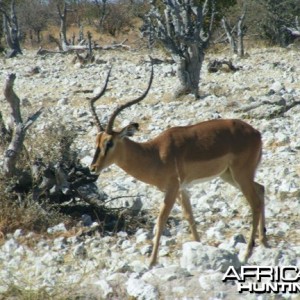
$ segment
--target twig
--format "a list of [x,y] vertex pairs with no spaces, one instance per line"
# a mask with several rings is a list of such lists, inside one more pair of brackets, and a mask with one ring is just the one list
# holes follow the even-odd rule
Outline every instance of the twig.
[[120,196],[112,198],[108,199],[110,200],[105,201],[105,204],[113,201],[118,199],[125,198],[134,198],[142,196],[146,196],[144,195],[139,195],[133,196],[134,195],[130,196]]
[[25,124],[24,123],[24,127],[23,127],[25,131],[33,124],[42,113],[43,109],[43,108],[42,106],[39,110],[29,117],[28,118]]

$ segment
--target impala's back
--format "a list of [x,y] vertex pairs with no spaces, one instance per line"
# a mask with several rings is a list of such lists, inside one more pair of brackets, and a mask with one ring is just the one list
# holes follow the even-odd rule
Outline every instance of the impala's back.
[[213,177],[219,176],[233,164],[248,164],[252,162],[255,169],[260,161],[262,143],[260,133],[248,124],[240,120],[235,119],[231,120],[217,119],[199,123],[194,125],[181,127],[174,127],[165,131],[151,142],[157,144],[159,149],[160,159],[173,170],[173,175],[178,176],[183,183],[188,183],[197,179],[204,180],[208,180]]

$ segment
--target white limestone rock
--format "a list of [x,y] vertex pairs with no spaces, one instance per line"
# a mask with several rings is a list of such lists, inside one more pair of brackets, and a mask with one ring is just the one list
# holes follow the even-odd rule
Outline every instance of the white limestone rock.
[[158,289],[151,285],[146,283],[141,279],[130,278],[126,283],[126,287],[128,295],[138,300],[156,300],[159,298],[159,294]]
[[240,262],[236,254],[230,252],[226,250],[213,247],[212,246],[204,245],[198,242],[189,242],[182,245],[183,246],[182,256],[180,260],[180,264],[182,268],[186,268],[190,272],[198,270],[206,270],[210,269],[214,270],[218,270],[222,272],[225,272],[229,266],[233,266],[237,269],[240,265]]

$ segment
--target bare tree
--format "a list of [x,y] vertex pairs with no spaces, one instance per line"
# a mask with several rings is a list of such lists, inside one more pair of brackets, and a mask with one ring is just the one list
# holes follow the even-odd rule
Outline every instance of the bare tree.
[[[151,8],[145,19],[145,23],[142,30],[149,38],[158,39],[171,54],[177,65],[177,69],[178,75],[181,85],[175,92],[175,98],[192,92],[197,100],[199,97],[199,92],[198,88],[200,80],[200,73],[204,58],[206,49],[211,35],[212,28],[215,12],[215,0],[206,0],[202,6],[194,5],[193,0],[163,0],[163,14],[159,9],[159,5],[153,0],[151,3]],[[209,22],[205,27],[205,19],[206,21],[210,12]]]
[[99,19],[99,23],[98,26],[101,32],[102,31],[104,30],[104,21],[108,13],[107,0],[103,0],[99,1],[100,0],[95,0],[92,2],[94,2],[97,8],[98,15]]
[[226,33],[227,38],[229,42],[231,49],[234,54],[238,54],[241,57],[245,56],[244,55],[244,45],[243,41],[245,29],[244,24],[246,13],[246,3],[244,3],[243,7],[242,12],[236,23],[232,28],[229,23],[229,22],[225,16],[222,19],[222,25]]
[[60,20],[60,38],[62,46],[62,48],[64,51],[69,44],[66,33],[67,29],[67,14],[68,10],[67,9],[67,5],[65,1],[64,0],[63,5],[62,9],[61,7],[58,3],[57,5],[57,9]]
[[39,116],[42,111],[41,109],[28,118],[26,122],[23,122],[20,109],[20,101],[19,97],[15,93],[13,88],[16,75],[12,73],[8,75],[5,85],[4,89],[4,93],[5,97],[11,108],[11,113],[14,125],[12,137],[9,145],[5,153],[4,158],[4,173],[7,177],[11,177],[16,175],[17,171],[16,166],[18,158],[23,147],[23,143],[25,138],[26,132],[28,129]]
[[16,13],[15,4],[15,0],[11,0],[10,7],[10,12],[8,12],[9,10],[1,1],[0,4],[0,11],[3,15],[3,21],[4,33],[6,41],[8,46],[11,50],[8,54],[7,56],[9,57],[13,57],[17,55],[18,54],[22,54],[20,43],[20,34],[18,20]]

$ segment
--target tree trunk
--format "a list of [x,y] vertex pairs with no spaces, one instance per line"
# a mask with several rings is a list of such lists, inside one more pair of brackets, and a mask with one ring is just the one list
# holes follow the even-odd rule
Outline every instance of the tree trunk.
[[37,39],[37,43],[40,44],[41,42],[41,30],[37,30],[36,33]]
[[224,29],[232,51],[232,53],[236,54],[237,52],[237,47],[235,39],[233,35],[233,30],[235,29],[230,28],[230,26],[226,18],[224,16],[222,19],[222,25]]
[[240,57],[244,57],[244,44],[243,40],[244,36],[244,31],[245,31],[243,27],[244,27],[244,23],[246,12],[247,7],[246,6],[245,1],[242,14],[239,19],[237,23],[237,52],[239,56]]
[[204,52],[198,53],[200,52],[197,46],[190,46],[189,56],[182,58],[178,56],[177,57],[173,55],[173,59],[177,62],[177,72],[179,80],[181,85],[175,92],[175,98],[191,93],[195,96],[195,99],[198,99],[200,97],[199,92],[199,88],[198,90],[200,79],[200,70],[201,70],[204,58]]
[[63,11],[61,11],[59,4],[57,6],[58,12],[60,19],[60,37],[62,48],[65,51],[68,46],[69,46],[69,42],[68,42],[66,33],[67,29],[67,7],[65,2],[64,1]]
[[17,55],[18,54],[22,54],[20,43],[19,39],[20,35],[17,16],[16,17],[15,4],[15,0],[11,0],[11,9],[10,16],[3,8],[0,2],[0,10],[3,14],[3,25],[6,42],[8,46],[11,50],[8,54],[7,56],[9,57],[13,57]]
[[[203,7],[194,5],[192,0],[185,1],[177,0],[164,1],[164,15],[162,16],[158,7],[153,0],[151,4],[151,9],[149,13],[146,17],[145,23],[142,29],[143,33],[151,39],[157,39],[161,41],[167,50],[169,50],[173,58],[177,64],[177,74],[180,82],[180,86],[176,91],[174,96],[179,97],[186,94],[193,93],[197,100],[199,97],[199,90],[200,74],[204,58],[206,48],[211,34],[215,11],[215,0],[206,0],[202,6]],[[209,11],[211,12],[210,20],[210,24],[205,24],[204,20],[207,20],[207,16]]]

